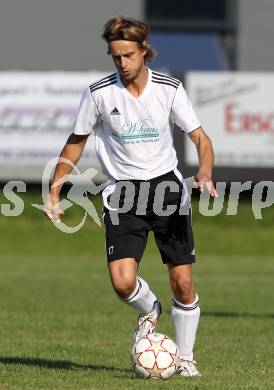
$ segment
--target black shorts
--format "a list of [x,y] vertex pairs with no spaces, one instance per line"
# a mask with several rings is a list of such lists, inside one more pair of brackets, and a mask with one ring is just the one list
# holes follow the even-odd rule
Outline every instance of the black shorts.
[[[118,215],[119,223],[114,221],[112,211],[105,207],[103,210],[103,218],[105,226],[106,242],[106,251],[108,262],[124,258],[135,258],[138,263],[141,259],[146,246],[149,231],[153,231],[156,243],[159,249],[163,263],[182,264],[189,264],[195,262],[195,254],[191,218],[191,209],[188,214],[180,212],[180,206],[184,189],[182,184],[173,171],[147,181],[131,180],[131,189],[134,188],[134,195],[132,207],[126,212],[116,212],[116,218]],[[149,188],[146,206],[140,211],[140,191],[141,183],[149,183]],[[116,182],[121,184],[119,191],[119,211],[125,203],[126,191],[123,192],[123,182]],[[172,207],[173,212],[169,215],[159,215],[159,211],[155,205],[158,198],[161,198],[160,207],[164,212],[160,214],[164,214],[168,207]],[[170,191],[170,187],[165,184],[167,182],[173,182],[178,191]],[[106,199],[111,203],[111,197],[116,195],[115,192]]]

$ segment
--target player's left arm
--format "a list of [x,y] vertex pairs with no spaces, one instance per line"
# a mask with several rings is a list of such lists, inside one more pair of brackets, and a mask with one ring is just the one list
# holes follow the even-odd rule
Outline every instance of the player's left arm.
[[197,175],[195,177],[195,182],[198,189],[199,189],[202,193],[205,187],[209,192],[212,197],[216,197],[218,196],[214,185],[212,181],[212,174],[214,158],[214,155],[212,143],[210,139],[201,126],[199,128],[189,133],[187,133],[196,146],[199,159],[199,167]]

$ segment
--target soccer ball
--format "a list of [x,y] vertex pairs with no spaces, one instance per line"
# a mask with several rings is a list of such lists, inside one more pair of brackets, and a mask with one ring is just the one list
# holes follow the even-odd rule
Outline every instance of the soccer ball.
[[132,363],[136,374],[141,377],[147,379],[167,379],[175,373],[178,369],[180,360],[177,346],[168,336],[158,333],[151,333],[146,336],[141,338],[134,344],[131,356]]

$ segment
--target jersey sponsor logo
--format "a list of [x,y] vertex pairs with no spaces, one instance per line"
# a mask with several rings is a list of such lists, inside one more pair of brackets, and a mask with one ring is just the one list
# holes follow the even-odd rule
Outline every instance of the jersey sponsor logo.
[[114,107],[114,108],[111,112],[110,114],[113,115],[121,115],[118,109],[116,108],[118,107]]
[[115,131],[112,132],[112,135],[118,139],[124,144],[128,144],[128,143],[132,144],[148,142],[155,142],[159,141],[159,136],[160,134],[159,129],[149,125],[147,118],[142,120],[138,120],[134,122],[132,121],[127,121],[122,125],[121,132]]

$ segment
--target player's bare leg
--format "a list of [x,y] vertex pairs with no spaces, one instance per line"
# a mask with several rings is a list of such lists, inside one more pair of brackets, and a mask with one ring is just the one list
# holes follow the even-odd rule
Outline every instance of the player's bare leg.
[[200,315],[199,300],[195,290],[192,274],[192,264],[178,265],[173,265],[169,264],[168,266],[171,286],[173,292],[172,309],[172,319],[175,327],[176,341],[182,361],[178,373],[183,376],[200,376],[200,374],[196,367],[196,363],[193,359],[193,349]]
[[157,324],[158,319],[161,313],[161,308],[160,303],[147,284],[143,279],[137,276],[138,262],[133,258],[124,258],[122,259],[116,260],[109,263],[109,271],[112,284],[113,287],[120,299],[135,309],[140,313],[134,335],[134,341],[147,334],[153,332]]
[[125,258],[116,260],[109,263],[109,269],[110,277],[112,284],[113,288],[117,294],[121,299],[127,299],[131,295],[134,290],[136,286],[136,281],[138,265],[134,258]]

